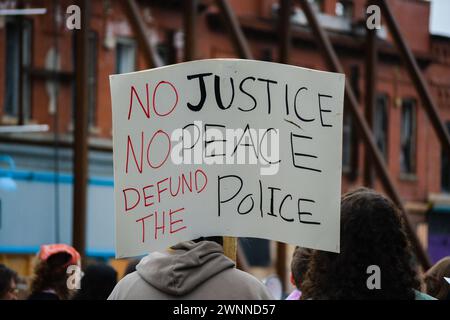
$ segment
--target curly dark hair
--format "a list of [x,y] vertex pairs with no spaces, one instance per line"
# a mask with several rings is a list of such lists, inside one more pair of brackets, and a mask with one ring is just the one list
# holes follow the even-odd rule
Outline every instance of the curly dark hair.
[[12,281],[17,282],[18,280],[18,276],[16,272],[2,264],[0,264],[0,301],[4,298],[11,288],[11,283]]
[[[415,290],[420,286],[414,266],[412,254],[405,230],[403,218],[399,210],[392,201],[372,190],[361,188],[342,196],[341,205],[341,235],[340,254],[321,251],[314,251],[302,288],[302,299],[388,299],[415,300]],[[372,265],[377,265],[381,271],[381,288],[370,290],[367,285],[368,276],[367,268]]]
[[297,288],[301,290],[302,283],[309,266],[309,262],[311,258],[313,251],[312,249],[304,248],[297,246],[294,251],[291,264],[291,270],[293,279]]
[[67,279],[66,266],[71,257],[68,253],[58,253],[51,256],[46,261],[41,261],[36,265],[35,274],[31,286],[31,295],[32,295],[51,289],[55,291],[60,300],[66,300],[70,298],[70,292],[67,286]]

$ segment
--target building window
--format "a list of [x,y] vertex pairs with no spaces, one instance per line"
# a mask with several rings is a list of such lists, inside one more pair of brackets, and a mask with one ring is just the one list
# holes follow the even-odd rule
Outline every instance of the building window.
[[352,151],[352,123],[350,115],[347,113],[344,114],[343,127],[343,146],[342,157],[343,171],[348,173],[351,169]]
[[311,5],[314,11],[315,10],[317,12],[323,12],[323,5],[324,0],[308,0],[308,1]]
[[[5,65],[6,83],[4,102],[4,114],[10,117],[17,118],[19,114],[20,95],[21,94],[24,120],[30,118],[31,108],[31,84],[29,74],[27,70],[31,65],[32,39],[32,26],[30,20],[23,20],[16,18],[7,21],[5,26],[6,34],[6,56]],[[22,45],[22,56],[20,55],[21,43]]]
[[[443,192],[450,193],[450,156],[447,152],[442,152],[442,162],[441,183]],[[449,134],[450,134],[450,121],[446,123]]]
[[158,54],[164,65],[168,65],[177,63],[178,54],[177,49],[175,45],[176,41],[176,34],[177,34],[175,30],[170,29],[165,31],[165,37],[164,41],[159,43],[156,48]]
[[358,100],[360,100],[361,93],[360,92],[360,70],[359,65],[351,65],[350,68],[350,83],[354,91],[355,95]]
[[88,122],[89,126],[93,127],[96,125],[97,97],[97,78],[98,56],[98,34],[94,31],[90,31],[88,37],[89,37],[88,42],[88,98]]
[[400,156],[401,166],[401,173],[411,174],[415,173],[416,169],[416,101],[413,99],[403,99],[401,109],[401,152]]
[[385,160],[387,160],[388,156],[387,154],[388,150],[388,99],[387,95],[383,94],[379,94],[376,98],[376,102],[375,107],[373,118],[373,129],[375,138],[377,145]]
[[117,40],[116,51],[116,73],[119,74],[133,72],[136,70],[136,42],[132,39],[126,38],[122,38]]
[[342,0],[337,2],[336,3],[335,12],[336,16],[342,17],[344,18],[351,19],[353,15],[353,5],[351,1],[348,1]]

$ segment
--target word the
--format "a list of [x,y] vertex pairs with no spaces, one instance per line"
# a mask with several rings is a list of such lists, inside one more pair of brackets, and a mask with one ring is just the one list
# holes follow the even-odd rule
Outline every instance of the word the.
[[[183,224],[185,220],[181,219],[175,220],[174,216],[182,213],[186,208],[180,208],[176,210],[170,209],[168,212],[164,211],[160,212],[156,211],[151,214],[136,220],[136,223],[141,224],[142,228],[142,243],[145,243],[146,239],[147,228],[153,231],[155,241],[159,239],[159,235],[165,236],[167,233],[174,234],[186,229],[187,227]],[[151,222],[153,219],[153,224],[150,223],[146,224],[146,222]],[[174,227],[181,224],[183,226]]]

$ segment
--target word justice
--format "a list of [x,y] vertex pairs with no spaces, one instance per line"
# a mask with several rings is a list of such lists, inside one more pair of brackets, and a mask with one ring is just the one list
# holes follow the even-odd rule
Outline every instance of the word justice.
[[[287,84],[281,84],[276,80],[259,78],[249,76],[239,81],[230,76],[230,83],[226,89],[221,87],[223,82],[219,75],[214,75],[214,86],[213,93],[216,106],[220,110],[227,110],[236,109],[242,112],[252,112],[264,107],[265,114],[272,115],[273,111],[282,112],[287,116],[293,116],[302,123],[313,123],[319,120],[322,127],[332,127],[326,114],[332,113],[330,109],[335,101],[333,96],[313,90],[305,86],[300,85],[293,89]],[[173,83],[166,81],[160,81],[154,85],[153,91],[147,82],[144,87],[131,86],[128,113],[129,121],[135,112],[137,117],[144,116],[148,119],[155,117],[166,117],[171,115],[178,107],[180,100],[180,96],[190,96],[193,101],[186,101],[185,107],[192,112],[198,112],[209,105],[207,82],[212,73],[200,73],[186,76],[188,81],[197,81],[198,85],[196,90],[181,93]],[[246,98],[248,105],[234,105],[236,100],[243,101],[235,97],[239,94]],[[254,93],[258,86],[264,86],[266,95],[258,95]],[[224,103],[223,92],[228,89],[228,102]],[[307,105],[304,101],[315,101],[315,107]],[[283,110],[274,110],[273,105],[284,106]],[[274,101],[274,96],[281,97],[283,101]],[[134,110],[142,110],[137,112]]]

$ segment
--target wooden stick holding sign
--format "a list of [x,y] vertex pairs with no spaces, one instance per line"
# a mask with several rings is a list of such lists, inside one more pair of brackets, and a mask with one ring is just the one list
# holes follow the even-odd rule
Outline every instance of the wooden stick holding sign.
[[237,238],[233,237],[223,237],[223,242],[224,254],[229,258],[235,262],[237,262]]
[[[339,252],[343,96],[345,79],[343,75],[266,62],[234,59],[216,59],[190,62],[146,71],[111,76],[113,123],[116,229],[116,257],[138,256],[155,250],[161,250],[179,242],[202,237],[212,236],[264,238],[315,249]],[[225,238],[225,251],[235,259],[236,240]]]

